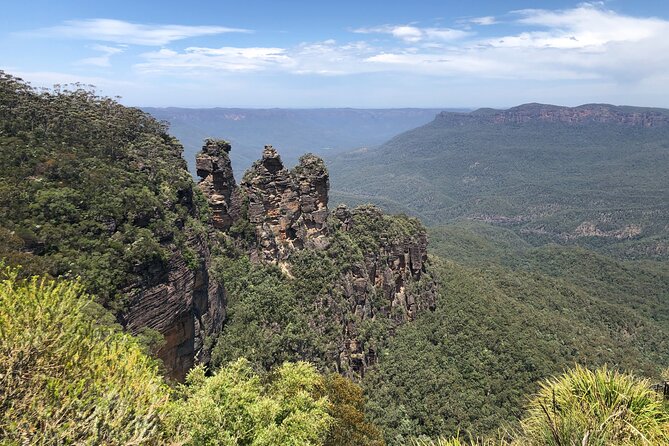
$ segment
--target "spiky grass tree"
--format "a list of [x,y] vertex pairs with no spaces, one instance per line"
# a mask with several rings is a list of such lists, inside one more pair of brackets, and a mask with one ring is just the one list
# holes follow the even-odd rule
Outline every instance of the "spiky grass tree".
[[518,445],[579,446],[642,445],[669,445],[669,416],[660,397],[650,387],[649,382],[604,367],[593,371],[578,366],[559,377],[545,381],[537,394],[531,401],[521,423],[522,433]]
[[417,439],[413,441],[412,446],[511,446],[513,444],[504,439],[493,439],[471,438],[468,440],[463,439],[458,434],[458,436],[446,439],[447,438],[429,439]]

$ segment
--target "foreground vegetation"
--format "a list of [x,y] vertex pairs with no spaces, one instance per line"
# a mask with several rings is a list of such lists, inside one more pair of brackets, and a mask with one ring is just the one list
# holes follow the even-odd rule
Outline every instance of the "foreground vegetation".
[[150,444],[161,436],[162,418],[166,414],[169,390],[158,370],[157,363],[148,357],[135,339],[111,326],[100,324],[93,316],[101,311],[78,283],[58,282],[43,278],[17,279],[17,270],[2,268],[0,285],[0,439],[9,444]]
[[[361,388],[339,375],[322,376],[312,365],[302,362],[283,364],[267,374],[254,371],[249,361],[240,359],[225,365],[212,376],[206,376],[204,369],[198,366],[189,373],[186,384],[172,389],[165,384],[154,361],[150,359],[136,340],[111,326],[98,323],[100,311],[78,283],[40,278],[19,279],[15,270],[4,268],[0,284],[0,386],[0,436],[3,444],[120,444],[265,445],[383,445],[379,431],[365,420]],[[654,445],[669,442],[669,413],[660,396],[650,389],[649,382],[604,368],[593,371],[577,367],[561,376],[544,381],[522,415],[519,427],[508,431],[498,440],[486,440],[486,444],[531,445]],[[417,444],[464,445],[457,437],[452,440],[417,440]],[[434,388],[431,395],[438,399],[451,391],[447,387]],[[412,435],[405,440],[396,444],[410,444]]]
[[113,444],[272,445],[383,445],[379,431],[365,420],[362,390],[352,382],[337,375],[322,376],[314,366],[304,362],[284,363],[268,373],[254,371],[248,361],[240,359],[225,365],[212,376],[206,376],[203,368],[197,367],[190,372],[186,384],[171,389],[165,382],[155,361],[150,358],[137,340],[113,326],[100,323],[99,316],[104,313],[83,290],[79,283],[34,277],[20,280],[17,270],[3,268],[0,285],[0,443],[10,445]]

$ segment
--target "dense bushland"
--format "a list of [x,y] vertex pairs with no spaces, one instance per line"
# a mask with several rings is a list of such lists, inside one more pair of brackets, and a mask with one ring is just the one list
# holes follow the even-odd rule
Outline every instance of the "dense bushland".
[[[21,264],[26,275],[48,273],[55,277],[81,277],[83,285],[109,307],[120,309],[124,306],[122,289],[131,284],[151,280],[153,275],[177,250],[188,258],[189,250],[185,243],[189,235],[202,230],[193,201],[201,200],[181,158],[182,145],[166,132],[166,126],[138,109],[124,107],[112,99],[98,96],[88,87],[81,85],[37,91],[20,80],[0,71],[0,254],[10,264]],[[207,206],[201,201],[199,209]]]
[[137,340],[109,325],[101,324],[97,317],[101,310],[77,282],[58,282],[44,278],[19,279],[17,270],[2,268],[0,283],[0,439],[11,444],[59,445],[64,444],[156,444],[162,436],[162,417],[166,414],[169,390],[159,372],[157,363],[146,355]]

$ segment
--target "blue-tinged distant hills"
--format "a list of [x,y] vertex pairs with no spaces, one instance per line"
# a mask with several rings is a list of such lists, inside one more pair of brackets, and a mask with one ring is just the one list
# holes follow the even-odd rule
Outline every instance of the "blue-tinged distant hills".
[[184,156],[194,174],[194,155],[201,149],[203,138],[214,137],[229,140],[232,144],[231,158],[234,170],[241,173],[259,156],[264,145],[269,144],[277,147],[288,165],[294,164],[302,153],[309,152],[321,155],[366,147],[374,147],[402,132],[430,122],[442,109],[420,109],[416,108],[380,109],[327,108],[319,109],[278,109],[210,108],[199,109],[183,108],[147,108],[142,109],[158,119],[170,122],[170,132],[184,144]]

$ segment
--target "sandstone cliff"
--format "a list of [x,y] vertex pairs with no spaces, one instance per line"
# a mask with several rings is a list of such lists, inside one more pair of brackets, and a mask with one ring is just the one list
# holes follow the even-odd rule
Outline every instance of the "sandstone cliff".
[[381,234],[375,246],[363,253],[363,261],[353,265],[340,280],[339,286],[347,303],[349,312],[353,317],[342,317],[341,323],[343,327],[345,344],[341,350],[338,365],[340,371],[352,376],[363,376],[367,367],[375,363],[377,358],[377,353],[374,347],[361,340],[361,327],[367,321],[381,318],[388,320],[388,327],[390,336],[398,325],[411,320],[421,311],[434,308],[436,301],[436,284],[427,272],[427,235],[424,228],[415,219],[404,222],[411,225],[410,230],[403,233],[391,230],[390,225],[396,226],[398,222],[394,220],[388,225],[382,223],[387,219],[378,208],[371,206],[363,206],[350,210],[345,205],[339,205],[334,212],[335,222],[341,231],[366,233],[375,229]]
[[443,112],[438,115],[438,119],[459,122],[474,122],[497,124],[522,124],[535,122],[558,123],[573,125],[590,124],[594,123],[603,124],[610,124],[649,128],[669,125],[669,115],[666,110],[631,107],[621,107],[605,104],[587,104],[576,107],[566,107],[544,104],[533,103],[522,105],[505,110],[487,109],[480,109],[470,113],[455,113]]
[[[164,248],[169,251],[167,262],[157,262],[137,272],[143,279],[128,286],[123,292],[129,302],[120,318],[125,328],[136,334],[148,328],[158,331],[165,339],[157,354],[164,364],[168,376],[181,382],[195,363],[209,363],[211,343],[206,344],[207,339],[215,339],[221,329],[225,315],[225,291],[223,286],[208,274],[211,263],[209,234],[183,226],[183,222],[177,222],[186,237],[182,250],[170,241],[165,241]],[[186,207],[192,215],[196,215],[198,210],[193,198],[193,188],[189,185],[179,192],[181,206]]]

